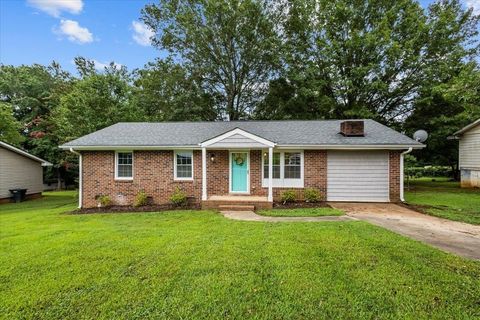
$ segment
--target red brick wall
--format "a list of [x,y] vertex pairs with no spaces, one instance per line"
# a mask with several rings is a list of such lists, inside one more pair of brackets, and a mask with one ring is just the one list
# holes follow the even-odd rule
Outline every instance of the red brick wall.
[[128,205],[132,204],[136,195],[139,191],[144,190],[148,196],[152,196],[154,203],[161,204],[168,203],[170,196],[178,185],[185,191],[189,197],[194,197],[198,203],[201,198],[201,151],[194,151],[194,181],[174,181],[173,176],[173,151],[134,151],[134,175],[133,180],[114,180],[115,154],[113,151],[97,151],[93,152],[82,152],[83,175],[82,202],[82,207],[93,207],[97,206],[96,196],[101,195],[108,195],[114,204],[123,205]]
[[390,202],[400,202],[400,157],[401,151],[389,151],[389,172]]
[[[119,181],[114,179],[115,155],[113,151],[82,152],[83,162],[83,207],[93,207],[97,206],[96,195],[108,195],[114,204],[129,205],[133,203],[135,196],[139,191],[144,190],[148,195],[153,197],[154,203],[161,204],[169,202],[169,198],[176,186],[180,186],[189,196],[195,198],[195,202],[200,202],[202,186],[201,151],[194,151],[194,181],[173,181],[173,151],[134,151],[134,178],[130,181]],[[207,165],[208,195],[227,195],[229,191],[229,150],[207,150]],[[327,181],[327,152],[323,150],[304,150],[304,186],[319,189],[326,197]],[[262,170],[262,151],[253,149],[250,153],[250,187],[252,195],[267,196],[268,188],[262,188],[261,184]],[[390,198],[392,202],[400,201],[400,152],[390,151]],[[279,200],[282,192],[288,188],[274,188],[274,199]],[[303,199],[303,188],[297,188],[297,198]],[[215,153],[215,162],[210,162],[210,153]]]
[[[229,150],[207,150],[207,196],[216,195],[225,195],[229,193]],[[210,157],[211,153],[215,155],[215,161],[211,163]],[[201,171],[201,167],[199,166],[199,171]]]

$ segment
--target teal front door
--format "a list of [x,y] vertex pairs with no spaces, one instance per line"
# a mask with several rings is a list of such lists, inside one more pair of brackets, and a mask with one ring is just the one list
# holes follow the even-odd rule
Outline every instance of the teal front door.
[[231,192],[239,192],[248,193],[248,173],[249,175],[248,152],[232,152],[230,157],[231,165]]

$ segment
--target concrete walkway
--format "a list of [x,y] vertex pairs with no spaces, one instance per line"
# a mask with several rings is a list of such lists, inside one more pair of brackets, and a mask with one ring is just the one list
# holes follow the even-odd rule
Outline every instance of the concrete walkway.
[[220,211],[225,217],[233,220],[252,221],[275,222],[308,222],[331,221],[342,221],[355,220],[355,218],[350,217],[346,215],[342,216],[331,216],[309,217],[276,217],[262,216],[255,213],[251,211]]
[[373,224],[383,227],[392,231],[431,245],[441,249],[467,258],[480,260],[480,226],[473,225],[439,218],[419,213],[399,205],[380,203],[376,204],[370,203],[329,203],[333,207],[344,211],[351,217],[367,221]]

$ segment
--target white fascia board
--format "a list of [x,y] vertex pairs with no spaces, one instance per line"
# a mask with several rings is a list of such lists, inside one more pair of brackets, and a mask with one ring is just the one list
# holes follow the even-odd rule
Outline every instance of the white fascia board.
[[[279,149],[290,150],[294,149],[303,150],[301,149],[309,150],[323,150],[327,149],[340,150],[383,150],[387,149],[392,150],[402,150],[410,148],[419,149],[426,147],[426,145],[352,145],[275,145],[273,142],[273,145],[265,145],[268,146],[275,147],[275,149]],[[203,147],[209,147],[203,143],[199,145],[183,146],[60,146],[59,148],[66,150],[70,150],[71,149],[81,151],[99,151],[106,150],[104,151],[127,150],[199,150]],[[225,147],[221,147],[217,149],[232,149]]]
[[410,148],[416,149],[420,149],[426,147],[425,145],[382,145],[377,145],[277,145],[275,149],[302,149],[306,150],[310,149],[319,150],[329,149],[336,150],[383,150],[387,149],[392,150],[402,150]]
[[201,148],[197,145],[193,146],[59,146],[60,149],[67,150],[73,149],[79,151],[117,151],[126,150],[130,151],[135,150],[201,150]]
[[218,142],[223,140],[231,136],[238,134],[262,144],[269,147],[274,147],[275,143],[273,142],[253,134],[243,130],[239,128],[236,128],[223,134],[213,138],[205,141],[201,143],[200,144],[201,147],[207,147]]
[[52,166],[53,164],[47,161],[33,155],[29,153],[4,142],[0,141],[0,146],[2,146],[7,149],[16,153],[24,156],[33,160],[40,162],[42,166]]
[[461,135],[466,132],[480,124],[480,119],[477,119],[477,120],[464,127],[453,134],[452,136],[455,137],[459,135]]

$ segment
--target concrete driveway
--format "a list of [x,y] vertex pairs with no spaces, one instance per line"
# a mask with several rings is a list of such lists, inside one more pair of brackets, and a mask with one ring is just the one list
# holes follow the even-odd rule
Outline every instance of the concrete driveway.
[[399,205],[380,203],[328,203],[333,207],[343,210],[350,216],[358,219],[367,221],[371,223],[431,245],[441,249],[467,258],[480,260],[480,226],[477,226],[465,223],[452,221],[422,214]]

